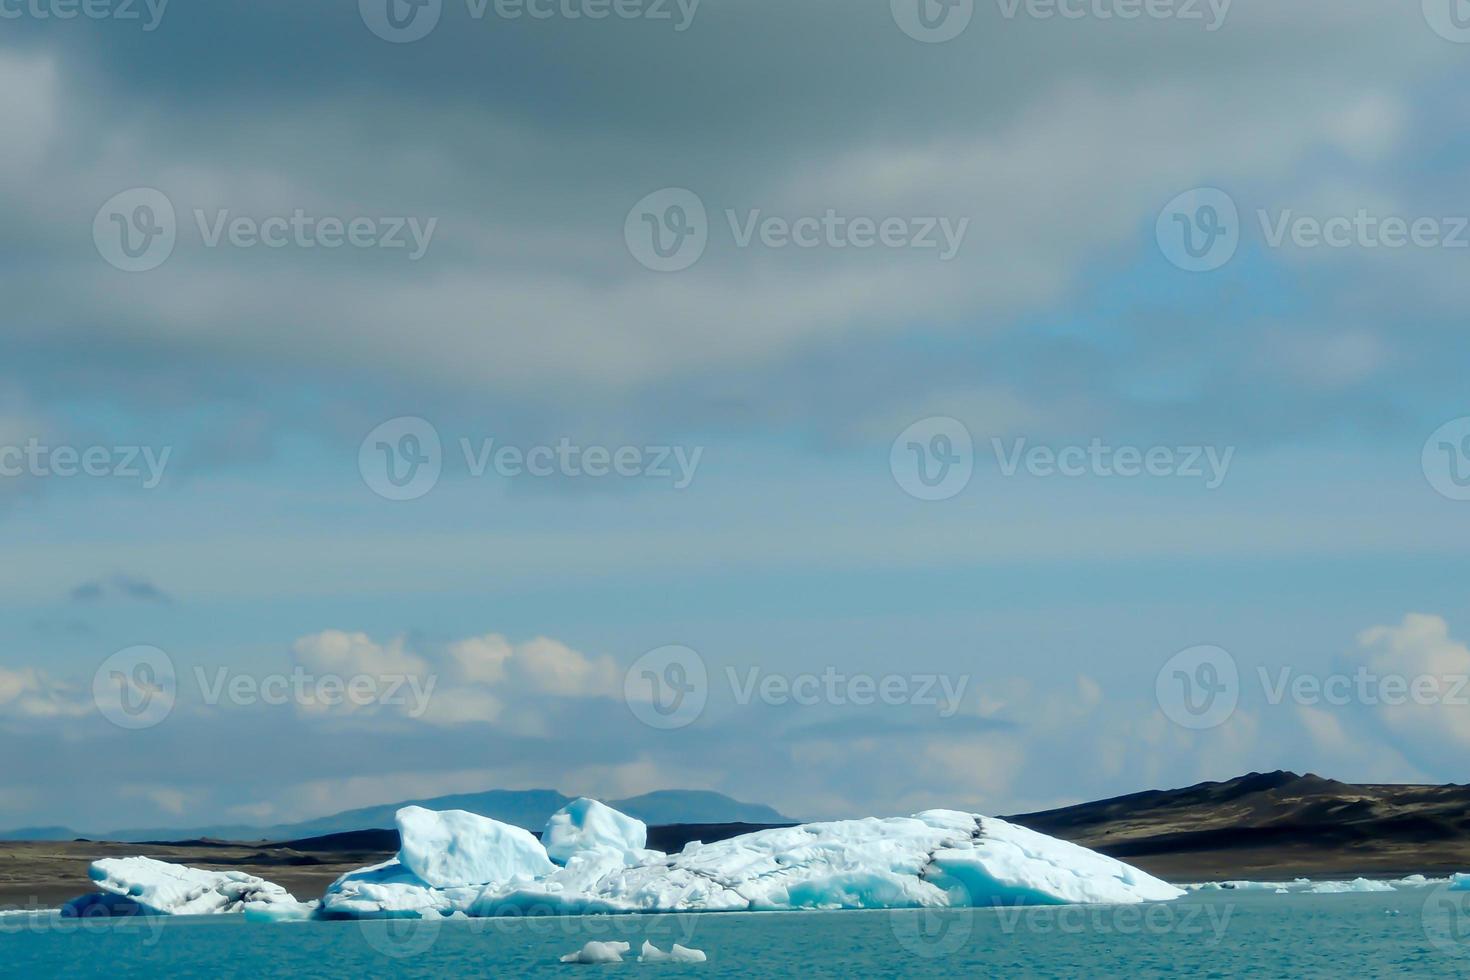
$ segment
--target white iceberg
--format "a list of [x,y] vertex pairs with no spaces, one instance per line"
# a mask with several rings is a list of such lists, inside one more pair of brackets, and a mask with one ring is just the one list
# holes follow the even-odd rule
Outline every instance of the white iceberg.
[[501,884],[523,879],[528,880],[551,873],[554,869],[545,849],[529,831],[465,811],[433,811],[417,806],[401,808],[395,816],[401,839],[398,861],[427,885],[440,888],[467,885]]
[[620,853],[644,851],[647,841],[647,828],[645,824],[600,802],[580,797],[551,816],[540,841],[552,861],[564,865],[575,855],[581,852],[604,849]]
[[561,963],[588,964],[609,964],[622,962],[622,955],[628,952],[631,948],[629,943],[618,941],[608,942],[588,941],[581,950],[561,956]]
[[91,865],[89,875],[102,891],[68,903],[63,912],[68,918],[100,914],[189,915],[241,913],[253,909],[263,916],[273,909],[284,915],[314,908],[300,903],[280,885],[240,872],[216,872],[171,864],[144,857],[98,860]]
[[1306,891],[1312,894],[1364,893],[1375,892],[1388,892],[1395,891],[1393,885],[1385,881],[1372,880],[1360,877],[1351,881],[1323,881],[1312,884]]
[[1298,878],[1291,881],[1272,881],[1232,880],[1189,884],[1182,886],[1189,891],[1239,890],[1244,891],[1255,891],[1268,890],[1278,893],[1286,892],[1292,888],[1303,888],[1312,884],[1308,878]]
[[[565,866],[537,875],[520,873],[486,886],[480,863],[472,873],[433,851],[434,835],[418,839],[412,863],[441,871],[431,882],[405,858],[343,876],[327,893],[321,905],[326,917],[416,916],[464,912],[471,916],[647,912],[905,908],[1015,904],[1130,903],[1173,900],[1184,891],[1112,858],[997,819],[953,811],[935,810],[904,818],[849,820],[767,830],[687,850],[677,855],[596,847],[572,853]],[[486,831],[493,841],[515,840],[498,827]],[[529,865],[515,865],[517,872],[531,872]]]
[[661,950],[646,939],[636,960],[641,963],[645,962],[654,963],[662,962],[681,963],[706,963],[707,957],[703,951],[686,947],[675,942],[670,951],[666,952]]

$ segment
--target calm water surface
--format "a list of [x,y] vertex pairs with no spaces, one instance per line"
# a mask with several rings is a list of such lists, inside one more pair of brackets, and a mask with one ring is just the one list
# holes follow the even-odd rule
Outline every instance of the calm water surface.
[[[1470,894],[1421,887],[1380,894],[1284,895],[1250,892],[1210,892],[1155,906],[879,912],[791,913],[507,919],[482,921],[256,924],[233,918],[70,922],[43,915],[0,917],[0,973],[7,976],[146,977],[463,977],[657,972],[708,977],[999,976],[1307,976],[1470,975]],[[590,939],[628,941],[636,952],[646,937],[665,949],[675,941],[707,951],[709,962],[698,965],[638,964],[568,967],[557,960]]]

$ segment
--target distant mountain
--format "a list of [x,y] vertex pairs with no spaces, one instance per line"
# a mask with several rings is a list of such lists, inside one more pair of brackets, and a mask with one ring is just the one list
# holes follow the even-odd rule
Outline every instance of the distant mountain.
[[1470,870],[1470,785],[1347,784],[1315,775],[1278,771],[1250,774],[1222,782],[1206,782],[1181,789],[1149,791],[1042,812],[1005,817],[1015,823],[1095,849],[1171,879],[1322,877],[1326,875],[1441,873]]
[[20,828],[10,831],[0,832],[0,840],[11,841],[71,841],[85,836],[67,827],[55,826]]
[[[184,840],[283,841],[394,827],[394,813],[404,806],[417,805],[436,810],[462,809],[539,833],[551,815],[574,799],[554,790],[494,791],[410,800],[352,810],[306,821],[268,826],[222,825],[188,828],[129,828],[101,834],[79,834],[66,828],[36,828],[0,834],[0,840],[70,840],[80,836],[111,841],[171,841]],[[783,824],[795,822],[768,806],[740,802],[714,791],[663,790],[606,803],[653,826],[676,824]],[[19,836],[45,832],[54,836]]]

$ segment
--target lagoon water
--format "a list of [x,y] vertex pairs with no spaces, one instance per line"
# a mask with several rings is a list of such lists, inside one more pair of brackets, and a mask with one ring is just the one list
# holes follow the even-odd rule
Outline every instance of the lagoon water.
[[[48,914],[0,916],[0,975],[34,977],[354,977],[373,975],[432,978],[577,974],[582,971],[697,975],[711,978],[791,976],[1220,976],[1463,975],[1470,971],[1470,894],[1416,887],[1389,893],[1332,895],[1205,892],[1160,905],[976,910],[704,914],[441,921],[250,923],[237,916],[185,919],[67,921]],[[707,951],[709,962],[694,965],[638,964],[631,954],[621,966],[569,966],[557,960],[589,940],[624,940],[636,951],[646,937],[665,950],[673,941]]]

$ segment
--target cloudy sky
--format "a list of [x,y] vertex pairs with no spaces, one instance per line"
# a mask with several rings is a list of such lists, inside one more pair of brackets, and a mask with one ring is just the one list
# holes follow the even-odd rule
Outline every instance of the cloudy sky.
[[959,805],[999,814],[1276,767],[1363,781],[1457,780],[1470,739],[1470,558],[1470,334],[1466,334],[1470,41],[1452,0],[1157,0],[709,0],[257,1],[0,1],[0,298],[0,826],[276,822],[435,792],[540,787],[612,797],[671,787],[715,789],[805,818]]

